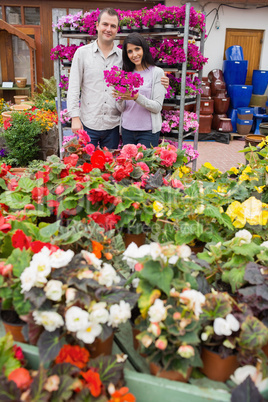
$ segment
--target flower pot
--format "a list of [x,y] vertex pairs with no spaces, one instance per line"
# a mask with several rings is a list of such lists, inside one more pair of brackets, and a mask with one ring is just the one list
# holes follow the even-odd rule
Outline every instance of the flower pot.
[[135,350],[138,350],[139,345],[139,341],[136,338],[136,336],[140,334],[141,331],[136,328],[132,326],[132,330],[133,342],[133,346]]
[[247,148],[251,143],[251,146],[256,146],[261,142],[264,140],[265,140],[266,136],[265,135],[249,134],[250,135],[246,135],[245,140],[245,144]]
[[26,104],[20,103],[22,104],[18,104],[11,106],[11,109],[15,111],[21,111],[28,110],[32,108],[32,106],[28,104]]
[[222,118],[227,118],[227,115],[225,114],[215,114],[213,115],[212,124],[212,129],[219,131],[218,130],[221,117]]
[[226,90],[226,85],[224,81],[217,79],[218,80],[213,80],[211,83],[211,95],[214,96],[216,95],[216,91],[220,89],[225,90]]
[[174,381],[184,382],[186,383],[191,375],[192,369],[190,366],[187,371],[186,377],[183,376],[180,372],[173,370],[165,370],[155,363],[151,362],[149,366],[150,368],[150,373],[155,376],[162,378],[165,378]]
[[12,118],[12,114],[16,111],[5,111],[7,112],[2,112],[1,115],[2,115],[3,123],[8,120],[11,120]]
[[264,70],[253,70],[252,80],[253,90],[252,94],[263,95],[264,95],[265,92],[267,87],[268,81],[268,71]]
[[224,382],[228,380],[230,376],[239,366],[238,360],[236,355],[232,355],[225,358],[221,358],[220,354],[213,352],[206,348],[202,348],[201,358],[203,362],[203,368],[200,370],[211,380]]
[[227,113],[230,103],[230,99],[229,97],[225,98],[215,97],[214,100],[214,112],[217,114],[223,114]]
[[228,88],[228,85],[244,85],[246,81],[247,72],[248,66],[248,62],[247,60],[239,61],[234,61],[224,60],[223,63],[223,68],[224,80]]
[[252,96],[252,86],[250,85],[230,85],[228,88],[229,95],[231,99],[232,107],[236,109],[242,107],[248,107],[250,102],[251,102]]
[[151,30],[154,32],[162,32],[163,30],[163,24],[155,24],[152,28]]
[[85,348],[90,352],[90,356],[91,358],[95,358],[101,355],[103,355],[107,356],[112,354],[112,349],[114,337],[114,333],[113,333],[104,341],[103,342],[100,338],[96,338],[94,342],[91,344],[85,344]]
[[213,116],[212,114],[205,115],[201,115],[200,113],[199,124],[199,133],[210,133],[211,131],[211,127]]
[[13,310],[1,310],[1,319],[3,323],[6,333],[11,333],[13,337],[14,341],[25,343],[26,343],[26,341],[22,333],[22,330],[26,323],[20,319],[17,313]]
[[205,83],[203,84],[202,82],[202,88],[201,86],[202,92],[202,96],[203,98],[207,98],[211,97],[211,90],[210,85],[207,84],[209,83]]
[[149,32],[152,30],[150,28],[144,25],[142,25],[142,32]]
[[25,77],[15,77],[15,82],[17,86],[17,87],[22,88],[24,88],[25,87],[27,82],[27,78]]
[[213,70],[209,72],[208,77],[208,79],[212,82],[214,80],[219,80],[224,81],[224,78],[222,70],[218,69],[213,69]]
[[265,95],[260,95],[252,94],[249,104],[245,106],[250,106],[254,107],[255,106],[263,108],[267,107],[266,106],[267,96]]
[[216,94],[214,95],[214,99],[215,97],[218,98],[226,98],[227,96],[227,90],[225,89],[216,89]]
[[135,234],[128,233],[124,233],[123,239],[124,238],[125,247],[127,248],[130,243],[134,242],[139,247],[144,244],[145,244],[146,235],[145,233]]
[[268,136],[268,122],[262,122],[264,123],[260,123],[259,128],[259,130],[262,136],[263,135]]
[[20,104],[25,102],[23,101],[27,101],[28,100],[28,96],[26,95],[16,95],[14,97],[15,103],[16,105],[20,105]]
[[213,113],[214,109],[214,100],[212,99],[201,99],[200,106],[200,114],[205,115],[211,115]]
[[20,176],[22,176],[27,170],[27,168],[25,167],[18,167],[16,168],[11,168],[10,171],[13,175]]
[[253,121],[254,120],[249,120],[237,119],[237,132],[242,135],[246,135],[250,133],[252,127]]
[[246,120],[252,120],[253,118],[253,114],[254,110],[255,109],[246,107],[242,107],[237,109],[237,116],[239,119]]
[[233,129],[231,119],[229,118],[220,118],[219,126],[217,131],[225,133],[229,133],[232,132]]
[[226,49],[225,54],[227,60],[236,61],[240,61],[244,60],[243,50],[241,46],[237,45],[233,45],[235,46],[230,46],[230,47]]

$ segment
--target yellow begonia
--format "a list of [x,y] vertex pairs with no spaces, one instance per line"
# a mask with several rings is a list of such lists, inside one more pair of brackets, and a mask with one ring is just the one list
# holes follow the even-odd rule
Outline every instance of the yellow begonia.
[[244,215],[243,205],[239,202],[237,201],[232,202],[227,209],[226,214],[230,217],[232,221],[234,226],[237,228],[241,228],[245,226],[246,222]]
[[207,162],[203,164],[205,165],[204,166],[209,169],[214,170],[216,169],[208,162]]
[[239,172],[239,170],[235,167],[231,167],[229,170],[235,174],[238,174]]
[[244,216],[247,222],[251,225],[266,225],[268,220],[268,205],[263,203],[259,200],[254,197],[250,197],[249,199],[243,202],[244,214]]
[[153,210],[156,216],[157,217],[159,217],[163,216],[163,212],[160,211],[162,211],[164,207],[163,204],[157,201],[154,201],[153,206]]
[[185,166],[182,166],[181,169],[182,173],[186,173],[185,174],[190,172],[190,168]]
[[257,186],[254,187],[258,193],[262,193],[263,191],[263,187],[264,189],[265,185],[261,186],[257,187]]
[[248,166],[241,172],[244,173],[248,173],[252,172],[252,170],[250,166]]

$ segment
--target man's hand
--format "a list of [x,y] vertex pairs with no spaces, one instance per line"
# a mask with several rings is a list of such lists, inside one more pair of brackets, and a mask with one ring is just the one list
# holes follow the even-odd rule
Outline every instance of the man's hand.
[[73,117],[72,119],[72,123],[71,128],[73,133],[74,133],[75,135],[78,130],[82,130],[83,128],[82,122],[81,121],[79,117]]
[[169,78],[166,76],[167,72],[165,72],[165,76],[161,77],[161,83],[165,88],[166,89],[168,88],[169,84]]

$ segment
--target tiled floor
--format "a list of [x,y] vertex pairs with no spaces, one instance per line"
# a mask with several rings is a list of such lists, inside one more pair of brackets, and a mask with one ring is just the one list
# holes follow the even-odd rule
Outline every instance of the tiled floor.
[[244,139],[243,141],[235,139],[229,142],[229,144],[225,144],[217,142],[213,142],[199,141],[198,146],[199,157],[198,157],[196,166],[198,170],[205,162],[209,162],[216,168],[223,172],[228,171],[232,166],[238,167],[239,162],[245,164],[245,158],[244,153],[238,151],[243,149],[245,145]]

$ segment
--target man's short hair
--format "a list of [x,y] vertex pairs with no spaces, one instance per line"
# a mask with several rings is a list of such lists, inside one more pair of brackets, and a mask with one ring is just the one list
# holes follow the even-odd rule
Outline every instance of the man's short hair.
[[104,13],[106,13],[111,16],[116,16],[118,20],[118,26],[119,24],[119,15],[117,11],[115,9],[111,8],[108,7],[108,8],[103,9],[98,16],[98,23],[100,23],[101,18]]

